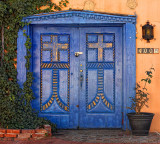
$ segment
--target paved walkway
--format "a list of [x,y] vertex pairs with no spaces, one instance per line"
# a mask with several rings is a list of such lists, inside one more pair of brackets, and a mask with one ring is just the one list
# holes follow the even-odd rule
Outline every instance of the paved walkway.
[[120,130],[107,130],[103,129],[99,130],[95,129],[97,130],[59,130],[57,134],[51,137],[39,140],[23,141],[14,141],[16,142],[11,141],[3,142],[5,141],[0,141],[0,144],[82,144],[105,143],[107,144],[112,143],[119,143],[123,144],[125,143],[132,144],[149,143],[149,144],[153,143],[160,144],[160,135],[159,135],[155,133],[150,133],[149,136],[133,136],[128,132],[127,132]]
[[67,141],[81,142],[94,143],[160,143],[160,135],[159,135],[155,133],[150,133],[149,136],[134,136],[129,133],[131,132],[128,132],[120,130],[109,130],[101,129],[97,130],[62,130],[58,132],[63,134],[55,137]]

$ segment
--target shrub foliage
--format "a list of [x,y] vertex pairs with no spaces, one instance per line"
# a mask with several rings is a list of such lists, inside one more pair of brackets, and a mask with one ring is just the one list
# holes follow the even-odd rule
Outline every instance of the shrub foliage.
[[[49,121],[42,118],[38,117],[38,112],[34,110],[31,106],[31,102],[34,98],[32,87],[32,83],[33,79],[32,72],[29,71],[31,54],[29,50],[30,50],[31,46],[30,38],[24,33],[27,38],[25,45],[27,50],[26,62],[27,74],[27,79],[22,88],[20,88],[17,82],[17,71],[16,67],[17,47],[17,40],[18,30],[25,25],[22,21],[22,18],[27,16],[44,12],[48,12],[61,10],[62,7],[66,7],[68,0],[61,0],[57,5],[50,0],[1,0],[0,3],[0,61],[0,127],[5,128],[26,129],[30,129],[35,128],[47,123],[52,125],[54,131],[56,126]],[[39,9],[43,6],[46,6],[46,9]]]
[[126,108],[136,111],[135,112],[137,113],[135,114],[140,114],[142,109],[144,106],[148,107],[147,102],[148,104],[149,96],[150,95],[147,90],[147,85],[150,84],[151,84],[151,80],[153,76],[153,71],[155,71],[155,70],[152,66],[150,69],[145,72],[146,76],[146,78],[141,79],[141,84],[140,82],[136,83],[135,92],[136,90],[136,95],[134,97],[130,97],[131,101],[131,106]]

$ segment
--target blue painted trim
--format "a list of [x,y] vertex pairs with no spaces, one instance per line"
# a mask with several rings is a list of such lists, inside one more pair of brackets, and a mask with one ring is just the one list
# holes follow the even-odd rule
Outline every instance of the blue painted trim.
[[18,84],[21,86],[19,87],[23,87],[23,84],[26,80],[26,69],[25,65],[26,61],[25,58],[26,54],[26,50],[25,43],[27,38],[24,36],[23,35],[23,31],[27,31],[27,27],[26,25],[23,29],[19,29],[17,43],[17,68],[18,76],[17,74]]
[[85,19],[96,20],[100,21],[104,21],[108,23],[136,23],[136,16],[132,15],[131,17],[131,15],[127,16],[122,16],[107,14],[103,14],[92,12],[86,11],[88,12],[84,11],[62,11],[64,12],[59,12],[49,13],[39,14],[23,18],[23,21],[26,22],[31,22],[32,25],[33,21],[44,21],[52,19],[61,19],[74,17],[75,20],[75,17]]
[[131,102],[129,97],[131,97],[135,96],[135,90],[134,90],[136,83],[136,28],[135,24],[132,24],[128,23],[124,25],[124,30],[123,51],[123,116],[124,114],[123,118],[124,120],[123,129],[129,128],[129,124],[128,119],[126,115],[128,112],[132,112],[130,110],[125,107],[131,106]]

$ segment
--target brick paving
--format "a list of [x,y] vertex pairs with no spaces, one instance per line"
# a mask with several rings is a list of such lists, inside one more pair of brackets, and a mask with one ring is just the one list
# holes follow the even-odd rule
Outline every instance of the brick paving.
[[58,132],[62,135],[56,135],[56,138],[59,138],[66,141],[82,142],[93,143],[131,143],[129,144],[136,143],[158,143],[160,144],[160,135],[159,135],[155,133],[151,133],[147,136],[133,136],[128,130],[128,132],[120,130],[113,130],[99,129],[93,130],[89,129],[91,130],[61,130]]
[[97,143],[101,144],[104,143],[109,144],[117,143],[122,144],[126,143],[131,144],[141,144],[139,143],[148,144],[152,144],[150,143],[156,144],[160,144],[160,135],[159,135],[155,133],[151,133],[147,136],[134,136],[129,133],[131,132],[128,132],[120,130],[115,130],[97,129],[93,130],[89,129],[91,130],[59,130],[58,133],[51,137],[46,138],[39,140],[20,141],[0,141],[0,144],[90,144]]

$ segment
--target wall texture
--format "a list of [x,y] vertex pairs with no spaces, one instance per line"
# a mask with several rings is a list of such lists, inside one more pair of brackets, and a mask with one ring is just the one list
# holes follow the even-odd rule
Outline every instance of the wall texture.
[[[134,15],[135,13],[137,16],[137,26],[136,24],[137,32],[137,37],[136,44],[137,48],[160,48],[160,34],[159,36],[160,30],[160,7],[159,9],[160,4],[160,0],[137,0],[137,1],[137,5],[135,9],[130,9],[127,4],[127,0],[96,0],[90,0],[88,1],[92,1],[95,5],[90,4],[85,6],[86,0],[69,0],[69,6],[63,10],[68,10],[69,8],[81,10],[88,8],[98,12],[104,12],[120,14]],[[136,54],[136,68],[137,82],[142,78],[143,78],[145,71],[149,69],[152,65],[155,69],[154,75],[152,82],[152,83],[148,89],[148,91],[150,94],[149,108],[144,108],[143,111],[151,112],[155,113],[155,115],[151,126],[151,130],[152,132],[159,131],[160,133],[160,54]],[[144,25],[148,19],[152,23],[150,24],[156,25],[154,33],[156,40],[152,40],[149,44],[145,40],[141,40],[142,34],[142,29],[140,25]],[[58,2],[58,0],[53,0],[53,2]],[[136,0],[129,0],[132,1],[136,1]]]

